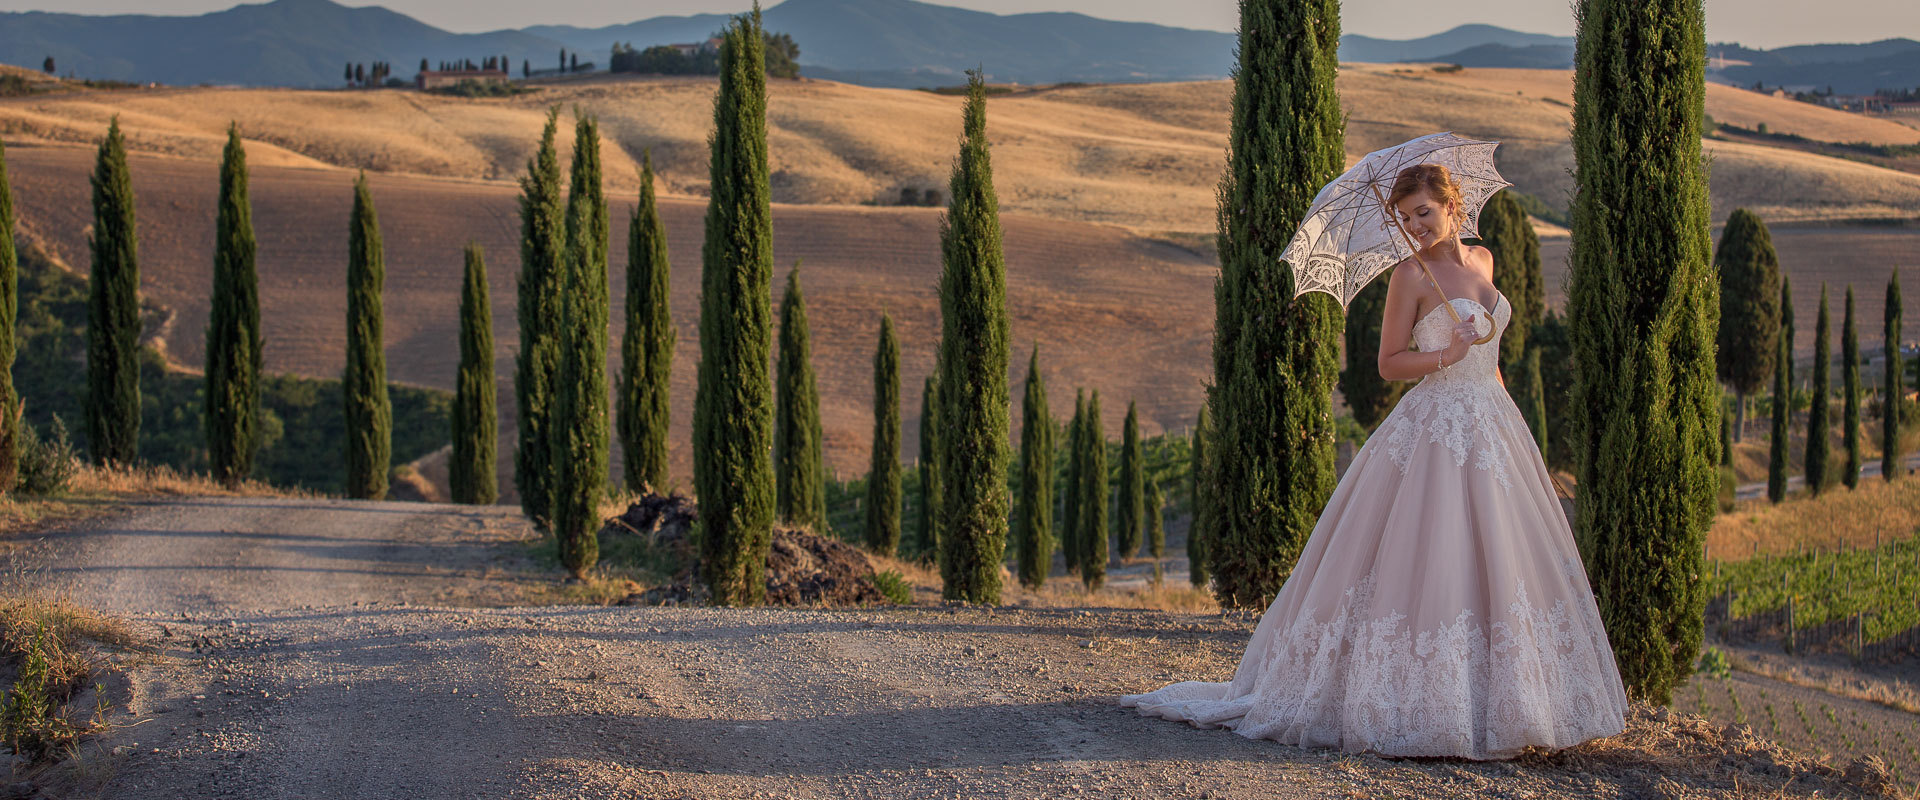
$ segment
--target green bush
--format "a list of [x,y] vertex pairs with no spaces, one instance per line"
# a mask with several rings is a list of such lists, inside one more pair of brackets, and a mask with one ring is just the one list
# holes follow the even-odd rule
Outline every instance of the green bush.
[[438,87],[427,90],[432,93],[469,98],[508,97],[534,92],[539,89],[505,81],[494,81],[484,82],[473,79],[462,79],[454,85]]
[[79,467],[78,455],[70,440],[64,422],[56,414],[50,423],[48,437],[43,439],[31,424],[22,423],[17,491],[23,494],[44,496],[65,491]]
[[1732,670],[1731,665],[1724,653],[1718,647],[1709,647],[1699,657],[1698,672],[1714,678],[1725,680],[1729,678]]
[[890,603],[898,605],[910,605],[912,601],[912,591],[901,574],[893,569],[882,572],[876,572],[871,577],[872,581]]

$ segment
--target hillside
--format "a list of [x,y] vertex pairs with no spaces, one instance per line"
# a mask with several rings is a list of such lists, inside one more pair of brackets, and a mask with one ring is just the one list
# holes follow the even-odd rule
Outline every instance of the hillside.
[[[501,180],[520,174],[533,149],[547,107],[582,107],[600,116],[605,131],[607,176],[616,191],[633,189],[639,152],[652,147],[665,192],[703,196],[713,82],[709,79],[610,79],[557,85],[518,98],[470,100],[398,90],[362,92],[235,89],[173,89],[51,95],[0,100],[0,128],[10,140],[92,144],[117,113],[135,151],[213,161],[233,119],[254,142],[249,159],[259,165],[365,168],[380,172]],[[990,129],[1001,201],[1007,211],[1154,231],[1209,234],[1214,226],[1214,191],[1224,159],[1232,85],[1219,81],[1175,84],[1112,84],[997,95],[990,103]],[[902,189],[943,191],[959,134],[957,97],[805,80],[773,83],[768,122],[776,202],[850,205],[896,202]],[[1416,66],[1347,64],[1338,85],[1348,114],[1349,158],[1437,129],[1502,140],[1501,169],[1522,190],[1553,203],[1571,193],[1570,71],[1472,68],[1448,75]],[[1741,206],[1768,208],[1771,221],[1865,218],[1920,214],[1920,176],[1772,147],[1712,142],[1715,217]],[[1718,119],[1826,141],[1906,144],[1920,141],[1919,129],[1716,85],[1709,90],[1708,113]]]
[[[1144,435],[1189,426],[1210,367],[1213,262],[1187,249],[1106,226],[1011,214],[1003,216],[1015,381],[1025,377],[1025,353],[1037,342],[1059,416],[1071,414],[1073,386],[1097,387],[1108,397],[1139,399]],[[939,212],[933,209],[778,206],[774,211],[776,288],[797,259],[803,261],[828,463],[845,475],[865,471],[871,431],[871,360],[882,310],[893,314],[902,349],[902,407],[917,410],[922,377],[932,369],[938,323]],[[461,246],[476,240],[488,256],[504,438],[513,437],[511,375],[518,338],[513,302],[518,261],[517,189],[510,183],[376,175],[371,184],[386,247],[385,331],[391,380],[451,390],[456,365]],[[344,170],[253,166],[250,189],[258,241],[267,370],[337,378],[344,364],[346,231],[353,173]],[[218,166],[210,162],[135,156],[131,161],[137,198],[143,298],[176,311],[163,335],[171,355],[189,366],[202,363]],[[8,145],[8,165],[24,234],[70,266],[87,264],[89,150]],[[670,447],[675,475],[690,476],[692,403],[699,342],[697,321],[704,200],[666,196],[661,203],[672,259],[671,304],[679,342],[673,363]],[[613,335],[610,368],[617,369],[628,221],[635,201],[631,191],[611,194]],[[905,454],[916,453],[917,427],[907,424]],[[1117,413],[1106,420],[1110,435],[1118,437],[1122,421]]]

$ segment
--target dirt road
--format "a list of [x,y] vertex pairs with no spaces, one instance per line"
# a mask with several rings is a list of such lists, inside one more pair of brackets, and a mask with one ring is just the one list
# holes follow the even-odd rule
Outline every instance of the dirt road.
[[1226,678],[1255,620],[1249,616],[1183,616],[1152,612],[919,607],[864,610],[471,607],[512,601],[524,576],[527,532],[510,509],[328,501],[208,499],[151,504],[119,517],[47,535],[15,556],[41,565],[36,578],[135,621],[163,644],[163,655],[134,673],[130,725],[106,744],[120,753],[103,795],[118,798],[652,798],[1457,797],[1740,796],[1735,781],[1754,791],[1751,774],[1694,781],[1629,761],[1583,775],[1577,762],[1395,761],[1292,748],[1145,718],[1113,704],[1114,695],[1157,687],[1177,677]]

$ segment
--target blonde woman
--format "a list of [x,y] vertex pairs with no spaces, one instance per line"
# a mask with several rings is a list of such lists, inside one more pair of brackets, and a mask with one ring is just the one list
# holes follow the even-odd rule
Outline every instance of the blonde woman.
[[[1414,240],[1444,298],[1411,259],[1391,271],[1378,356],[1380,374],[1389,381],[1419,380],[1371,435],[1338,484],[1290,575],[1256,629],[1231,683],[1184,682],[1120,700],[1146,714],[1290,744],[1396,756],[1510,757],[1531,746],[1559,749],[1622,731],[1628,702],[1571,530],[1533,437],[1500,381],[1497,340],[1511,318],[1511,303],[1494,287],[1491,251],[1460,242],[1464,212],[1458,187],[1444,167],[1428,164],[1400,172],[1387,202]],[[1440,306],[1444,301],[1459,311],[1459,324]],[[1473,343],[1490,330],[1497,335],[1482,345]]]

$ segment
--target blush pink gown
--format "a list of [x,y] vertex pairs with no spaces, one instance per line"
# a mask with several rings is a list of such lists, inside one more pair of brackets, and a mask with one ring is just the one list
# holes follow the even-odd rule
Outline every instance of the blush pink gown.
[[[1498,338],[1410,389],[1359,451],[1329,501],[1290,576],[1258,624],[1231,683],[1183,682],[1120,700],[1142,713],[1288,744],[1396,756],[1510,757],[1530,745],[1556,749],[1621,732],[1628,701],[1574,539],[1533,437],[1497,376]],[[1428,353],[1447,344],[1452,321],[1437,307],[1414,327],[1415,344]],[[1503,295],[1490,316],[1503,334],[1512,312]],[[1470,298],[1452,299],[1460,314],[1488,313]]]

